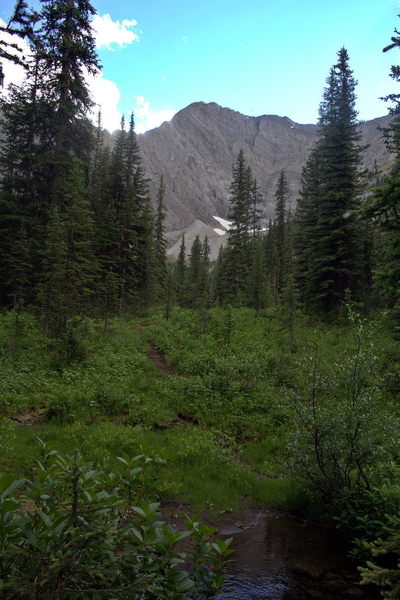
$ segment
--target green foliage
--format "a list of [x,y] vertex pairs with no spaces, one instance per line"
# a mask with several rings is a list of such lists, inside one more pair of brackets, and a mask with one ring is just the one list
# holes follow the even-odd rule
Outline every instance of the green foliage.
[[177,302],[180,306],[184,306],[186,297],[186,285],[187,275],[186,254],[185,237],[186,236],[182,235],[179,253],[178,256],[175,267],[176,291],[176,298]]
[[15,4],[13,11],[9,19],[7,24],[0,26],[0,32],[9,34],[7,35],[15,36],[15,42],[10,42],[3,38],[0,42],[0,57],[4,59],[12,61],[16,64],[25,65],[24,57],[21,55],[22,51],[16,42],[16,38],[26,38],[33,39],[33,26],[37,18],[37,16],[28,6],[25,0],[18,0]]
[[388,410],[380,406],[379,400],[378,375],[376,350],[371,340],[371,334],[355,314],[349,313],[354,323],[354,340],[349,340],[348,348],[342,356],[337,356],[335,361],[321,364],[320,351],[316,347],[313,354],[302,359],[300,371],[309,373],[308,389],[302,394],[295,390],[286,393],[297,422],[290,448],[292,468],[307,481],[324,500],[330,502],[334,499],[350,492],[356,495],[364,490],[372,490],[376,461],[384,460],[392,450],[385,441],[391,438],[397,423],[390,420]]
[[357,300],[361,281],[360,234],[355,217],[360,189],[359,172],[361,149],[359,145],[360,135],[357,129],[357,114],[355,108],[355,81],[349,66],[348,52],[343,47],[338,53],[338,63],[331,68],[320,109],[320,136],[304,168],[301,197],[297,209],[297,239],[299,284],[305,308],[314,312],[331,313],[337,311],[346,299],[348,289]]
[[[205,326],[197,311],[175,308],[167,322],[155,311],[142,322],[129,318],[110,319],[106,331],[103,324],[91,319],[72,319],[69,330],[74,331],[79,352],[63,351],[63,344],[43,338],[33,317],[20,313],[21,338],[17,357],[13,354],[14,314],[0,315],[2,386],[3,415],[37,414],[47,410],[49,423],[22,428],[14,426],[13,455],[2,454],[1,469],[31,477],[28,465],[36,452],[34,438],[38,434],[61,453],[70,453],[78,446],[85,462],[92,462],[94,469],[114,472],[118,479],[127,465],[114,457],[149,456],[167,458],[167,463],[157,459],[144,466],[141,461],[130,463],[130,469],[143,468],[135,479],[136,506],[144,498],[184,502],[217,515],[220,510],[240,508],[244,497],[273,506],[304,510],[306,504],[319,511],[315,490],[330,500],[323,509],[353,542],[353,555],[361,565],[372,559],[366,546],[383,536],[383,514],[396,514],[396,476],[394,467],[399,455],[395,430],[399,417],[397,404],[398,384],[396,377],[399,349],[394,341],[388,342],[389,333],[384,318],[373,329],[353,315],[345,327],[307,321],[301,314],[296,314],[296,354],[292,350],[282,309],[256,310],[232,307],[207,309]],[[146,355],[150,343],[157,348],[174,374],[164,373]],[[321,438],[317,454],[314,449],[315,430]],[[319,468],[318,457],[325,470]]]
[[[220,256],[220,263],[218,273],[219,282],[218,283],[220,299],[223,303],[231,302],[237,306],[249,304],[249,284],[253,286],[253,295],[255,271],[251,274],[251,268],[255,265],[256,253],[252,253],[252,246],[259,237],[259,216],[258,205],[262,200],[256,182],[253,178],[251,169],[246,163],[243,150],[241,150],[233,166],[232,173],[232,180],[230,188],[230,212],[229,217],[232,221],[227,248]],[[253,296],[250,301],[253,305],[260,302]]]
[[362,577],[361,583],[366,584],[372,583],[379,586],[381,590],[381,596],[388,600],[396,600],[400,594],[400,517],[397,515],[391,515],[386,518],[386,522],[383,524],[381,537],[370,543],[365,542],[365,546],[371,555],[371,560],[367,561],[367,566],[359,569]]
[[[0,483],[0,588],[5,599],[20,595],[25,598],[86,598],[89,593],[91,598],[159,598],[181,600],[214,594],[224,582],[223,567],[225,558],[232,552],[229,548],[230,540],[209,542],[209,537],[216,532],[191,519],[187,521],[188,531],[176,531],[159,519],[159,504],[141,500],[139,504],[136,492],[137,482],[148,459],[140,455],[132,459],[118,458],[124,470],[119,474],[101,472],[83,460],[78,451],[70,456],[64,456],[42,444],[41,455],[33,474],[32,482],[21,480],[14,481],[8,476],[1,476]],[[175,547],[183,539],[194,540],[187,552],[178,552]],[[24,495],[17,499],[14,493],[24,486]]]
[[15,429],[16,427],[14,423],[8,419],[4,417],[0,417],[0,451],[4,452],[8,451],[9,452],[13,445],[13,443],[16,437],[16,433]]
[[287,249],[285,243],[285,227],[287,212],[287,198],[289,190],[287,180],[284,171],[282,171],[279,178],[275,194],[276,201],[275,206],[276,220],[275,225],[277,257],[276,272],[276,292],[278,297],[281,297],[283,289],[287,258],[286,253]]
[[157,208],[154,225],[154,253],[155,285],[155,295],[157,300],[159,301],[164,299],[167,286],[167,267],[166,256],[167,244],[165,236],[166,228],[164,223],[166,214],[164,201],[165,189],[164,177],[161,175],[157,195]]
[[399,338],[400,324],[400,217],[400,165],[398,157],[395,165],[381,187],[377,188],[367,200],[362,212],[364,218],[368,223],[372,218],[383,232],[381,253],[375,269],[375,279],[383,296],[385,306],[390,309],[392,323],[397,336]]

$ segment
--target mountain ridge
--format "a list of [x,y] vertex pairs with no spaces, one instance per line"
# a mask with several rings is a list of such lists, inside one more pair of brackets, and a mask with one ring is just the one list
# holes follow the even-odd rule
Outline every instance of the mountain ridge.
[[[317,137],[318,125],[297,123],[286,116],[271,115],[247,116],[226,107],[222,107],[215,102],[207,103],[199,101],[191,104],[177,113],[169,122],[138,136],[144,167],[151,181],[150,186],[154,199],[160,176],[164,175],[166,187],[165,201],[167,209],[166,225],[168,231],[184,229],[197,219],[209,225],[213,224],[213,215],[224,217],[229,215],[229,187],[232,176],[232,164],[242,148],[266,202],[262,205],[263,216],[267,218],[273,214],[275,188],[280,172],[285,169],[289,185],[289,198],[293,207],[301,184],[301,170]],[[387,126],[391,116],[383,116],[361,123],[362,145],[369,145],[364,155],[364,167],[373,169],[376,161],[378,168],[390,163],[390,156],[385,147],[382,134],[379,128]]]

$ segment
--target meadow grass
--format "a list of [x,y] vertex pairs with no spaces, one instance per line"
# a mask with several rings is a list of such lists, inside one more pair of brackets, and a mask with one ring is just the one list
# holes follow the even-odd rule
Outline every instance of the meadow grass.
[[[239,507],[245,496],[253,501],[284,508],[299,508],[307,502],[301,486],[289,476],[286,465],[287,437],[293,424],[284,399],[286,392],[307,388],[309,375],[303,365],[318,348],[328,366],[350,345],[351,328],[341,325],[309,324],[304,316],[296,321],[297,354],[293,354],[278,311],[270,310],[259,316],[249,309],[209,310],[206,327],[194,311],[175,309],[168,323],[155,312],[144,319],[114,318],[105,332],[103,324],[90,320],[75,326],[74,353],[67,358],[57,341],[44,339],[34,318],[27,314],[20,321],[21,340],[16,353],[13,341],[13,318],[9,315],[0,315],[1,346],[0,412],[4,416],[14,416],[26,412],[34,414],[37,407],[48,411],[49,423],[27,427],[15,425],[7,435],[12,438],[2,450],[0,470],[27,475],[38,450],[37,437],[64,453],[78,448],[87,459],[109,469],[119,468],[116,456],[142,454],[165,459],[165,464],[156,463],[145,483],[150,493],[165,500],[181,499],[197,508],[211,507],[215,511]],[[162,352],[177,375],[165,375],[146,356],[151,342]],[[386,336],[377,333],[377,344],[382,346]]]

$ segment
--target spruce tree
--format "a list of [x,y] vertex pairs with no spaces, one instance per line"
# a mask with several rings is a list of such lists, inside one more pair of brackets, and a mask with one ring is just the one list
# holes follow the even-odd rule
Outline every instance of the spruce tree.
[[260,231],[260,215],[261,211],[259,207],[262,202],[262,196],[259,189],[256,179],[254,179],[251,188],[251,226],[253,238],[257,237]]
[[280,174],[275,194],[276,203],[275,204],[275,223],[276,245],[276,294],[279,299],[282,295],[282,291],[285,283],[286,265],[286,256],[287,252],[286,241],[286,227],[287,207],[288,185],[284,170]]
[[56,336],[60,336],[65,332],[67,324],[66,287],[67,241],[66,226],[60,215],[58,207],[55,205],[52,209],[46,230],[46,234],[44,246],[42,253],[43,267],[40,284],[38,286],[38,295],[43,319],[45,335]]
[[[12,292],[7,285],[8,273],[12,268],[11,264],[14,260],[14,242],[23,228],[30,242],[31,268],[28,274],[30,285],[29,301],[34,302],[34,291],[40,271],[40,254],[42,247],[43,231],[48,219],[49,202],[46,195],[47,183],[44,171],[48,142],[48,126],[51,110],[48,102],[38,99],[35,80],[28,80],[20,86],[12,86],[8,95],[1,98],[1,116],[2,142],[0,150],[0,254],[2,258],[0,266],[0,304],[7,306]],[[34,78],[34,74],[30,69],[29,76]]]
[[277,291],[277,258],[276,227],[274,222],[270,218],[267,230],[263,239],[263,249],[265,269],[266,284],[265,289],[265,302],[267,306],[274,305],[278,302]]
[[[391,124],[386,133],[386,143],[388,147],[395,155],[395,163],[390,173],[382,183],[367,200],[364,208],[363,215],[368,226],[372,219],[378,226],[378,234],[382,240],[381,249],[381,255],[376,268],[375,277],[379,285],[385,304],[390,310],[396,336],[400,338],[400,94],[390,94],[383,99],[392,103],[390,110],[393,117]],[[384,52],[400,47],[400,39],[398,30],[396,29],[391,39],[391,44],[384,48]],[[396,82],[400,82],[400,65],[393,65],[391,69],[390,77]]]
[[65,207],[65,220],[67,252],[65,279],[65,289],[67,313],[67,318],[77,315],[83,316],[89,314],[93,309],[95,282],[98,275],[98,264],[94,252],[94,246],[93,213],[89,201],[85,183],[85,174],[79,160],[75,159],[72,164],[70,172],[65,176],[60,188],[59,194]]
[[52,158],[53,176],[57,177],[71,155],[86,158],[89,148],[91,126],[86,115],[93,105],[85,78],[85,73],[96,74],[100,67],[95,47],[95,42],[91,25],[91,19],[96,12],[89,0],[42,0],[40,37],[38,44],[38,53],[40,69],[41,86],[52,99],[54,109]]
[[255,309],[258,314],[265,305],[266,295],[266,276],[263,241],[261,237],[253,239],[251,251],[252,260],[248,284],[248,304]]
[[283,312],[282,319],[287,328],[289,336],[289,341],[290,349],[292,353],[296,352],[297,346],[295,332],[295,319],[298,303],[298,294],[296,282],[293,249],[293,239],[294,241],[293,231],[292,212],[290,203],[289,202],[286,227],[285,270],[285,279],[282,291],[281,303]]
[[13,309],[17,311],[21,310],[26,302],[28,294],[29,279],[29,275],[31,267],[30,260],[30,243],[23,225],[17,237],[14,241],[14,251],[10,262],[11,270],[9,274],[10,283],[13,290]]
[[104,138],[104,130],[102,126],[101,115],[100,111],[98,115],[96,131],[94,137],[94,145],[90,156],[90,160],[88,172],[88,190],[91,204],[95,215],[96,223],[96,231],[104,223],[103,212],[108,203],[107,190],[110,164],[110,149],[105,145]]
[[155,239],[154,244],[155,278],[155,291],[157,299],[160,300],[164,298],[166,283],[167,270],[166,259],[166,254],[167,244],[165,236],[165,211],[164,202],[165,190],[164,177],[161,175],[157,196],[157,208],[155,218],[154,231]]
[[400,158],[397,157],[396,162],[385,182],[368,198],[363,210],[363,216],[369,224],[372,218],[383,233],[381,252],[375,271],[375,278],[378,284],[384,301],[384,305],[390,309],[397,337],[400,337]]
[[233,166],[233,177],[230,189],[230,208],[229,219],[233,222],[230,229],[227,249],[228,271],[227,276],[229,280],[229,295],[233,301],[240,305],[246,296],[246,287],[250,266],[249,250],[252,225],[252,201],[251,192],[253,183],[250,169],[246,164],[243,150],[241,150]]
[[294,228],[294,243],[296,258],[296,268],[295,273],[300,293],[300,298],[305,307],[308,300],[308,290],[306,282],[309,267],[312,260],[314,249],[314,244],[318,242],[316,230],[316,222],[319,199],[320,195],[321,173],[319,168],[318,145],[312,150],[305,166],[302,171],[302,183],[295,213]]
[[30,244],[24,227],[22,226],[18,236],[14,241],[13,254],[9,261],[11,269],[9,273],[9,282],[13,298],[13,308],[15,316],[15,323],[13,345],[13,352],[15,358],[17,356],[20,337],[20,314],[26,307],[26,302],[28,297],[29,281],[29,274],[31,269],[30,258]]
[[300,234],[303,248],[298,247],[301,254],[299,262],[304,301],[308,307],[322,313],[337,311],[349,293],[354,300],[360,297],[361,263],[359,234],[356,219],[356,211],[359,206],[360,183],[359,170],[361,157],[360,138],[355,107],[355,81],[349,66],[347,51],[343,47],[338,53],[338,61],[331,69],[320,107],[320,136],[307,164],[303,176],[302,200],[299,205],[298,219],[307,229],[307,239],[304,231]]
[[222,306],[229,295],[230,289],[229,285],[227,249],[221,246],[219,250],[217,259],[211,271],[210,283],[211,289],[211,298],[213,303]]
[[200,272],[198,288],[198,298],[196,303],[196,307],[198,311],[200,325],[202,333],[206,332],[208,323],[207,312],[210,307],[210,248],[207,235],[201,245],[201,251]]
[[120,128],[116,134],[109,164],[107,189],[104,200],[102,212],[108,215],[109,219],[103,225],[103,242],[106,242],[103,253],[102,269],[110,283],[113,279],[118,290],[118,307],[119,313],[127,309],[134,301],[133,296],[136,286],[134,267],[137,249],[136,233],[134,227],[134,193],[132,180],[134,176],[133,167],[129,168],[128,163],[128,134],[125,128],[125,119],[123,115]]
[[[25,60],[23,56],[21,47],[18,44],[18,38],[22,39],[27,38],[31,41],[35,39],[34,25],[38,18],[37,13],[31,10],[28,6],[25,0],[17,0],[12,14],[6,25],[0,25],[0,34],[5,33],[14,37],[15,41],[8,42],[4,39],[0,39],[0,58],[11,61],[13,63],[25,66]],[[2,65],[0,61],[0,74],[3,75]]]
[[136,210],[135,214],[136,218],[135,226],[136,230],[136,237],[138,244],[135,265],[135,276],[137,287],[137,297],[138,303],[141,308],[146,309],[150,306],[154,299],[155,289],[155,268],[154,245],[154,215],[151,202],[148,183],[142,167],[138,167],[135,177],[134,183]]
[[[2,100],[4,143],[1,150],[0,164],[2,172],[0,198],[2,216],[0,224],[0,250],[6,257],[0,268],[3,272],[9,268],[12,257],[12,239],[23,226],[31,246],[31,271],[29,275],[30,302],[37,302],[35,294],[46,278],[46,256],[48,245],[48,225],[55,222],[54,206],[58,205],[58,219],[65,220],[68,203],[62,192],[63,181],[75,170],[75,159],[79,159],[82,167],[86,173],[91,140],[90,132],[92,128],[87,117],[91,102],[86,79],[86,72],[97,72],[98,64],[90,20],[95,11],[87,0],[43,0],[37,31],[31,40],[33,57],[29,64],[26,81],[19,87],[13,85],[10,97]],[[6,305],[11,290],[3,286],[0,301]],[[21,9],[25,10],[24,3],[19,3]]]
[[148,306],[153,296],[155,275],[154,270],[154,246],[153,231],[154,225],[148,185],[142,166],[136,135],[134,131],[133,113],[130,118],[129,131],[125,131],[125,119],[121,119],[121,127],[116,136],[109,166],[109,175],[103,210],[114,215],[111,223],[116,223],[118,242],[118,248],[112,265],[108,265],[107,272],[113,271],[118,285],[119,311],[126,311],[134,306],[143,308]]
[[175,280],[176,298],[177,302],[180,306],[184,306],[186,302],[186,281],[187,277],[186,256],[185,236],[182,235],[180,248],[175,268]]
[[190,307],[194,307],[198,306],[202,292],[202,287],[204,283],[204,267],[202,251],[203,252],[202,244],[198,235],[196,236],[193,242],[189,258],[189,263],[187,273],[187,285],[186,302]]
[[119,258],[120,234],[118,219],[113,203],[109,203],[104,205],[100,214],[95,213],[96,217],[95,238],[95,253],[98,261],[97,298],[97,306],[101,317],[104,318],[105,327],[106,329],[108,319],[119,311],[120,304],[119,300],[120,284],[120,278],[118,270]]
[[[95,287],[95,279],[97,275],[97,262],[94,254],[93,241],[93,217],[85,186],[84,174],[79,160],[75,159],[70,170],[60,184],[58,195],[59,203],[54,205],[46,230],[46,238],[43,253],[43,262],[41,280],[38,286],[38,295],[41,300],[43,311],[45,333],[55,336],[63,334],[68,330],[68,320],[75,315],[84,316],[90,313]],[[59,240],[60,248],[56,250],[57,236]]]
[[174,301],[174,296],[175,292],[174,287],[174,267],[171,263],[167,265],[166,277],[165,286],[165,296],[164,315],[165,319],[169,321],[171,314]]
[[210,281],[209,277],[210,273],[210,267],[211,263],[210,258],[210,248],[208,238],[208,236],[205,236],[202,247],[202,272],[200,288],[201,290],[201,294],[204,298],[205,304],[209,305],[210,295]]

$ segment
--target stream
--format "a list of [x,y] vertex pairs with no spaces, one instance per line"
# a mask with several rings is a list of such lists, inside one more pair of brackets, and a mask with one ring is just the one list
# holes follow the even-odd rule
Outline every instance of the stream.
[[232,536],[235,553],[228,569],[229,574],[222,592],[214,600],[376,600],[379,596],[363,586],[357,586],[357,573],[346,557],[346,551],[334,534],[316,525],[287,516],[277,515],[260,516],[255,525],[242,530],[234,529],[221,532],[227,537]]

